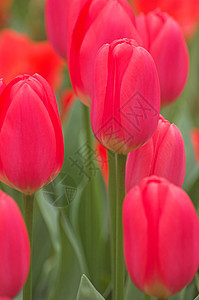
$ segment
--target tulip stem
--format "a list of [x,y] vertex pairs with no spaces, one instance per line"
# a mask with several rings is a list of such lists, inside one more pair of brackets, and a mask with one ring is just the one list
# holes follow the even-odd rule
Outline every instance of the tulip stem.
[[[116,160],[115,153],[108,150],[108,155],[109,173],[108,194],[109,200],[110,220],[110,227],[111,247],[111,277],[114,285],[114,280],[116,276],[115,270],[116,252],[116,195],[117,197],[116,190]],[[115,299],[115,288],[113,288],[112,297],[113,300]]]
[[126,156],[118,154],[116,156],[116,188],[117,192],[116,207],[116,249],[115,266],[116,270],[115,271],[116,273],[114,285],[115,291],[115,300],[119,300],[124,299],[124,281],[125,273],[124,264],[123,243],[123,235],[122,214],[122,210],[123,202],[125,195],[125,174]]
[[34,199],[34,195],[24,195],[24,217],[26,224],[26,225],[28,232],[30,244],[31,257],[30,262],[30,267],[28,277],[25,285],[23,291],[23,300],[31,300],[32,298],[32,243],[33,245],[32,240],[33,233],[32,235],[33,221],[33,213]]

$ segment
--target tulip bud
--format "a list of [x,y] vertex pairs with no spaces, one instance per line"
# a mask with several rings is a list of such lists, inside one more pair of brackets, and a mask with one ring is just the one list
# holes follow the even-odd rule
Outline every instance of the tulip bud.
[[175,100],[179,96],[183,89],[187,80],[189,64],[189,60],[187,47],[182,33],[180,28],[177,22],[171,17],[168,14],[160,12],[158,9],[146,15],[140,14],[136,20],[136,26],[139,33],[142,38],[143,46],[149,51],[153,58],[156,65],[159,77],[160,82],[161,96],[161,104],[163,105],[168,104]]
[[138,288],[148,294],[160,299],[165,299],[178,292],[188,284],[193,278],[199,266],[199,224],[197,214],[189,197],[182,189],[174,185],[165,179],[154,176],[142,179],[139,185],[130,190],[124,201],[123,210],[124,242],[124,252],[127,269],[132,280]]
[[[70,75],[73,87],[77,95],[85,104],[89,106],[92,93],[93,69],[96,55],[101,46],[106,43],[110,43],[119,38],[132,38],[140,40],[139,36],[135,28],[135,19],[134,14],[130,6],[126,0],[90,0],[92,1],[87,1],[79,11],[76,23],[74,25],[73,31],[69,29],[69,34],[72,31],[71,41],[68,42],[69,51],[68,62]],[[77,0],[71,4],[71,10],[69,18],[74,15],[72,12],[81,1]]]
[[30,248],[28,236],[24,221],[17,205],[13,199],[1,191],[0,192],[0,258],[0,298],[4,298],[13,299],[19,292],[22,288],[25,283],[28,274],[30,261]]
[[40,75],[36,74],[32,76],[26,75],[17,77],[6,86],[0,97],[0,163],[0,180],[12,187],[23,192],[25,194],[31,194],[40,188],[52,181],[58,174],[62,166],[64,153],[63,138],[61,125],[55,97],[51,88],[47,82]]
[[184,145],[183,138],[178,128],[173,124],[171,124],[160,115],[158,126],[152,138],[144,145],[136,150],[129,153],[126,166],[126,174],[125,179],[126,189],[127,193],[129,190],[140,182],[142,178],[152,175],[155,175],[163,177],[167,179],[173,183],[182,187],[185,175],[185,150]]
[[125,154],[137,148],[149,140],[156,129],[159,117],[160,102],[159,83],[157,72],[151,55],[143,48],[137,46],[135,40],[121,39],[105,45],[101,48],[97,55],[94,73],[93,94],[91,105],[91,127],[98,141],[111,150],[121,154]]
[[67,35],[68,31],[67,26],[67,19],[70,5],[72,1],[70,0],[47,0],[45,9],[46,29],[48,38],[53,47],[58,54],[59,55],[65,59],[67,59]]

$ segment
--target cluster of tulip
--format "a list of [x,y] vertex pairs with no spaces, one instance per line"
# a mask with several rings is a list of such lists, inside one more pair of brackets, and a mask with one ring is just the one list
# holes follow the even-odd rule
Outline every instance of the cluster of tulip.
[[[69,1],[63,0],[57,5],[56,1],[48,0],[46,8],[47,31],[49,39],[57,52],[67,59],[71,81],[76,94],[83,103],[90,107],[91,124],[94,135],[100,143],[110,150],[116,153],[117,161],[116,171],[122,174],[116,178],[119,196],[115,199],[116,205],[116,215],[112,219],[116,242],[115,249],[115,266],[113,299],[118,300],[124,299],[123,288],[122,266],[118,271],[117,265],[121,262],[122,249],[121,240],[121,207],[117,202],[122,203],[124,194],[123,182],[125,162],[124,156],[128,155],[125,180],[127,193],[123,206],[124,252],[127,269],[132,280],[139,289],[159,299],[166,299],[180,290],[192,280],[198,268],[199,260],[199,227],[198,218],[190,199],[182,189],[185,173],[185,154],[183,138],[178,128],[164,119],[160,114],[160,106],[165,106],[176,100],[184,88],[187,78],[189,66],[188,52],[180,26],[171,16],[157,9],[145,15],[142,13],[135,18],[131,7],[126,0],[111,1],[81,0]],[[112,176],[113,170],[109,170]]]
[[[199,226],[198,217],[190,198],[182,189],[185,175],[185,151],[183,138],[179,129],[164,118],[160,113],[160,108],[175,101],[183,90],[187,80],[189,65],[188,51],[181,28],[173,17],[158,8],[146,14],[141,13],[136,18],[129,3],[125,0],[47,0],[45,13],[48,38],[55,50],[68,64],[69,73],[75,94],[90,111],[91,128],[95,137],[108,150],[109,166],[106,170],[106,176],[109,171],[108,189],[109,193],[110,215],[112,278],[112,300],[124,300],[125,269],[124,261],[131,280],[141,291],[158,299],[167,299],[178,292],[191,282],[199,266]],[[61,119],[64,123],[66,116],[65,110],[60,118],[55,96],[49,84],[42,76],[37,74],[27,75],[7,74],[8,65],[4,66],[5,77],[0,82],[0,180],[7,185],[21,192],[24,196],[24,213],[27,229],[17,205],[11,197],[0,191],[0,298],[14,298],[24,286],[24,300],[31,299],[32,290],[31,275],[32,225],[33,215],[34,193],[55,179],[61,170],[64,158],[64,146]],[[21,45],[23,53],[24,69],[32,73],[32,59],[37,70],[37,46],[25,36],[21,36]],[[13,31],[5,31],[4,35],[0,36],[0,46],[5,38],[14,39]],[[60,80],[47,74],[41,74],[54,84],[55,90]],[[57,58],[51,62],[60,70],[63,66],[63,62]],[[72,90],[65,95],[69,104],[74,95]],[[144,0],[136,3],[137,10],[142,9]],[[49,52],[48,45],[42,44],[45,49],[44,58]],[[9,77],[17,76],[7,84]],[[102,147],[103,155],[108,155]]]

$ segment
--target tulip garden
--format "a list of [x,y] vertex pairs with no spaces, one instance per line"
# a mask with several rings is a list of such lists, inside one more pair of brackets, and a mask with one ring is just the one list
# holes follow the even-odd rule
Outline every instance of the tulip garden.
[[195,300],[199,299],[199,130],[199,0],[34,0],[1,0],[0,5],[0,300]]

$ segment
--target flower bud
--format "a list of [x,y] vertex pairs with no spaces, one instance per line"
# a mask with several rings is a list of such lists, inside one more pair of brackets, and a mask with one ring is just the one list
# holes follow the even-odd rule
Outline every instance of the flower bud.
[[93,87],[93,95],[91,105],[91,124],[94,134],[101,144],[113,151],[121,154],[125,154],[137,148],[149,140],[153,134],[158,124],[160,104],[159,83],[157,72],[151,55],[143,48],[137,46],[135,40],[121,39],[105,45],[100,50],[96,58]]
[[17,77],[6,86],[0,97],[0,180],[12,187],[26,194],[31,194],[50,182],[58,175],[62,166],[64,153],[63,138],[61,124],[55,97],[51,88],[47,82],[40,75],[36,74],[32,76],[26,75]]
[[19,292],[22,288],[25,283],[28,274],[30,262],[30,249],[29,240],[27,232],[23,218],[17,205],[13,199],[1,191],[0,192],[0,258],[0,298],[7,299],[13,299]]
[[[96,55],[101,46],[106,43],[110,43],[119,38],[132,38],[140,40],[139,36],[135,28],[135,19],[134,14],[130,6],[126,0],[93,0],[85,2],[79,10],[78,18],[76,15],[76,22],[73,26],[73,30],[69,28],[69,36],[72,31],[72,36],[68,38],[68,62],[70,75],[73,87],[77,95],[85,104],[89,106],[92,93],[93,69]],[[72,11],[77,10],[76,6],[80,7],[81,0],[75,0],[71,6],[69,19],[74,18],[75,13]],[[75,21],[69,20],[69,24]]]
[[67,35],[68,31],[67,26],[67,19],[69,11],[69,7],[72,1],[70,0],[47,0],[46,3],[45,9],[46,29],[48,38],[53,47],[58,54],[65,59],[67,59]]
[[160,12],[158,9],[154,11],[149,13],[146,16],[142,14],[139,15],[136,20],[136,27],[141,37],[143,42],[143,46],[149,51],[153,58],[156,65],[159,77],[160,82],[161,96],[161,104],[164,105],[168,104],[175,100],[179,96],[183,89],[187,80],[189,64],[189,59],[187,47],[182,33],[180,28],[177,22],[171,17],[168,14]]
[[123,211],[124,241],[124,252],[126,265],[131,279],[138,288],[144,292],[159,299],[166,299],[178,292],[188,284],[193,278],[199,266],[199,224],[197,215],[193,205],[187,194],[180,188],[174,185],[165,179],[153,176],[142,179],[139,185],[131,189],[124,200]]
[[150,140],[144,145],[134,151],[130,152],[128,156],[126,167],[126,174],[125,179],[126,189],[127,193],[129,190],[140,182],[142,178],[152,175],[156,175],[167,179],[173,183],[182,187],[185,175],[185,164],[186,164],[184,143],[181,133],[177,127],[173,124],[171,124],[160,115],[158,126],[154,134]]

